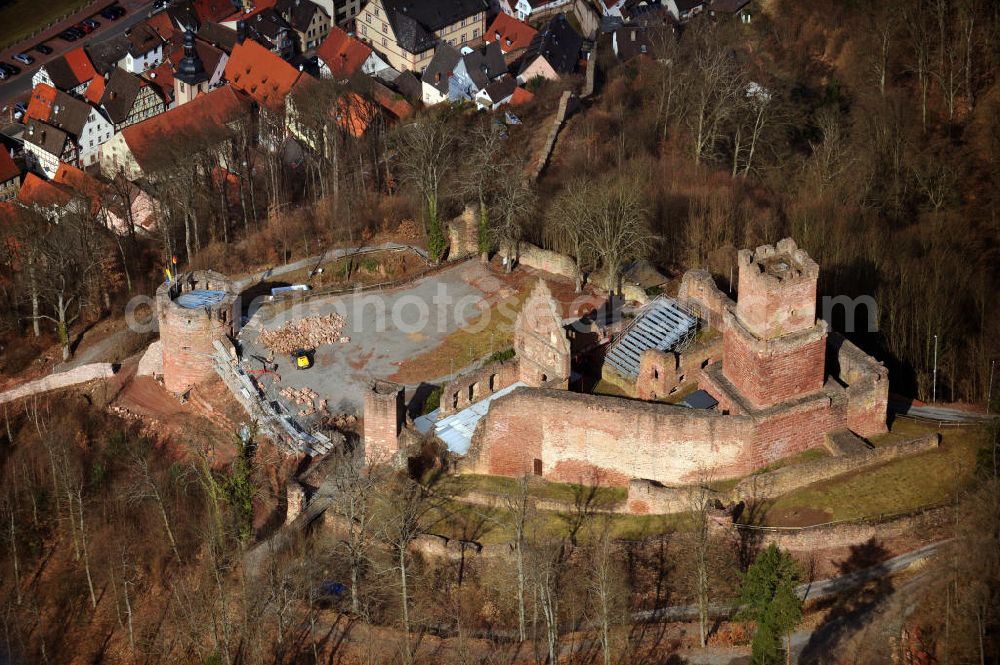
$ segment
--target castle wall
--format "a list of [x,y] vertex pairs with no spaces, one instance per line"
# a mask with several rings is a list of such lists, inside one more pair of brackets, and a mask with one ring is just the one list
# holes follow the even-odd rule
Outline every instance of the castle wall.
[[758,406],[767,406],[819,390],[823,385],[825,373],[826,328],[824,322],[820,321],[813,328],[774,340],[761,340],[749,333],[740,322],[729,315],[724,341],[724,356],[723,367],[726,376],[741,394]]
[[516,358],[507,361],[490,364],[470,373],[464,374],[442,388],[440,410],[440,416],[445,417],[463,409],[516,382],[519,377],[519,366]]
[[700,369],[722,356],[722,338],[716,337],[710,340],[693,344],[680,353],[665,352],[649,348],[640,355],[639,374],[635,384],[635,393],[638,398],[644,400],[655,400],[668,396],[686,383],[697,381]]
[[684,273],[679,289],[677,300],[690,311],[696,314],[712,328],[723,331],[725,323],[725,313],[735,305],[734,301],[721,290],[716,284],[710,273],[706,270],[691,270]]
[[467,204],[464,209],[462,214],[451,221],[448,226],[449,240],[450,247],[448,259],[454,259],[479,253],[478,236],[479,209],[477,205]]
[[397,384],[386,381],[373,381],[365,395],[364,406],[364,439],[366,464],[391,463],[400,449],[399,438],[405,418],[405,398],[403,388]]
[[889,387],[888,372],[884,365],[865,353],[859,348],[839,334],[831,334],[829,340],[830,359],[832,367],[831,373],[841,382],[847,385],[848,404],[847,415],[847,426],[860,436],[867,437],[887,431],[886,417]]
[[738,295],[735,312],[738,319],[757,338],[771,339],[813,327],[816,317],[816,287],[819,271],[818,265],[789,238],[780,241],[774,246],[765,245],[753,250],[739,250],[738,255],[739,272]]
[[539,459],[543,478],[566,482],[595,481],[605,485],[626,485],[631,478],[646,478],[668,484],[690,483],[707,470],[716,478],[737,477],[748,473],[753,432],[753,420],[745,417],[724,417],[716,412],[559,391],[521,388],[495,401],[476,429],[466,467],[471,472],[504,475],[533,473]]

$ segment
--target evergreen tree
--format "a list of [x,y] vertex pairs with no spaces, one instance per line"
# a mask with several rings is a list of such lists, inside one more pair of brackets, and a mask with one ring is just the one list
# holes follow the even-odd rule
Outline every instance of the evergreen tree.
[[740,592],[741,609],[737,616],[739,620],[753,621],[756,625],[752,646],[752,662],[756,665],[769,665],[780,662],[779,653],[779,641],[781,637],[787,637],[802,618],[802,601],[794,590],[800,579],[798,567],[791,555],[771,544],[755,561],[743,576]]

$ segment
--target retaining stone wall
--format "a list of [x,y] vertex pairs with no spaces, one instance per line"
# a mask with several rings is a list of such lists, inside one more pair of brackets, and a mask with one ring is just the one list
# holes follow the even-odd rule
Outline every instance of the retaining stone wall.
[[19,399],[96,380],[108,378],[115,374],[115,369],[111,363],[93,363],[79,366],[66,371],[53,374],[21,385],[0,394],[0,403],[7,403]]
[[738,498],[771,498],[779,496],[808,485],[900,458],[933,450],[939,446],[939,435],[936,433],[901,442],[877,447],[857,454],[838,457],[827,457],[802,463],[749,477],[740,482],[734,491]]

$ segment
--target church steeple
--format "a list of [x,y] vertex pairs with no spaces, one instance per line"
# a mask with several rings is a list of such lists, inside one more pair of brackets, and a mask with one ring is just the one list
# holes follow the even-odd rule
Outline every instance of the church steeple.
[[195,47],[195,33],[189,26],[184,33],[184,56],[181,60],[177,68],[175,75],[175,79],[179,79],[189,85],[195,85],[209,79]]
[[174,94],[176,106],[180,106],[195,98],[199,93],[208,91],[209,76],[205,69],[202,61],[197,52],[195,44],[195,32],[189,25],[184,31],[184,55],[178,64],[174,76]]

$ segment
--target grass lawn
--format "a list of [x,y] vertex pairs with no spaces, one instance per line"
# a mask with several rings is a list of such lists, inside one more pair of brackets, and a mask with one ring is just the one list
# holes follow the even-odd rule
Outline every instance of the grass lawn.
[[406,362],[404,366],[390,378],[394,381],[410,384],[432,377],[455,372],[500,350],[513,346],[513,326],[528,294],[528,292],[515,294],[499,302],[473,322],[448,334],[436,348]]
[[[501,476],[462,474],[447,479],[449,491],[458,496],[474,491],[501,495],[517,493],[520,482],[519,479]],[[580,492],[589,492],[591,488],[569,483],[559,483],[540,480],[529,482],[529,494],[536,498],[564,502],[572,505]],[[623,487],[596,487],[594,491],[593,504],[600,506],[608,506],[626,501],[627,489]]]
[[13,0],[0,6],[0,26],[4,26],[0,34],[0,49],[4,49],[26,38],[34,32],[40,29],[69,12],[77,10],[88,4],[88,0],[50,0],[40,3],[33,0]]
[[[972,480],[977,450],[984,445],[986,432],[976,425],[943,429],[941,445],[938,449],[917,455],[892,461],[864,471],[846,475],[791,492],[777,499],[771,509],[778,511],[801,508],[826,511],[832,521],[896,513],[950,500],[956,492]],[[936,431],[933,427],[897,418],[891,432],[879,438],[877,445]]]

